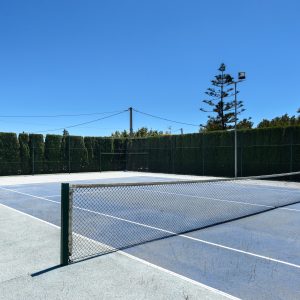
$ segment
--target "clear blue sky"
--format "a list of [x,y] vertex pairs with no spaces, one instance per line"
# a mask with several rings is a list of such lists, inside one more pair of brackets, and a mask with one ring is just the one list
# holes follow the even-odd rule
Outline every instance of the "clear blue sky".
[[[270,118],[287,113],[294,116],[300,105],[299,83],[300,79],[300,0],[207,1],[193,0],[184,1],[172,0],[114,0],[108,1],[80,0],[53,0],[19,1],[11,0],[0,2],[0,91],[1,115],[42,115],[71,114],[119,111],[131,106],[144,112],[180,121],[198,124],[206,122],[206,115],[199,111],[204,93],[221,62],[227,64],[227,71],[235,76],[239,70],[247,72],[247,80],[240,85],[240,99],[244,101],[246,111],[242,117],[251,116],[255,124],[263,118]],[[21,132],[36,132],[63,127],[100,118],[105,115],[50,118],[0,118],[0,131]],[[128,128],[128,113],[113,118],[70,129],[70,134],[91,135],[102,135]],[[145,126],[166,131],[170,125],[174,134],[182,126],[185,132],[195,132],[197,128],[166,122],[134,114],[134,128]]]

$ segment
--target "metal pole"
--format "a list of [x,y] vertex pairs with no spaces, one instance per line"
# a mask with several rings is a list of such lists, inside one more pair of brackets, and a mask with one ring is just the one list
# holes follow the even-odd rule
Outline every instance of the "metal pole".
[[173,139],[171,135],[170,134],[170,139],[171,155],[171,159],[172,169],[172,173],[175,174],[175,152],[174,150],[176,150],[176,148],[174,149],[173,145],[174,143],[173,144]]
[[134,136],[133,135],[133,124],[132,111],[132,107],[129,107],[130,119],[130,137]]
[[205,173],[205,134],[203,131],[202,136],[202,174],[204,177]]
[[70,166],[70,135],[68,135],[68,165],[69,175],[71,171]]
[[182,136],[183,134],[183,128],[180,128],[181,134]]
[[290,131],[290,172],[294,171],[293,170],[293,140],[292,131]]
[[99,142],[99,168],[101,173],[102,171],[102,160],[101,162],[102,156],[101,149],[101,145]]
[[128,171],[129,155],[128,148],[128,139],[125,139],[125,164],[124,168],[125,166],[125,171]]
[[69,241],[69,215],[70,205],[69,188],[69,184],[67,183],[62,183],[61,188],[61,230],[60,251],[60,264],[63,266],[68,265],[69,261],[70,250]]
[[235,99],[234,103],[235,109],[235,117],[234,138],[234,171],[235,179],[237,176],[237,82],[234,82],[235,90]]
[[35,160],[34,155],[34,139],[32,136],[32,174],[33,176],[35,172],[34,163],[34,158]]

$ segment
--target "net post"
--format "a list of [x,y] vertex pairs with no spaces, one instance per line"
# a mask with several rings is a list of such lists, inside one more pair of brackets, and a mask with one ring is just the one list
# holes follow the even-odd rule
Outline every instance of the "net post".
[[69,252],[70,254],[69,247],[69,211],[70,205],[69,188],[69,184],[67,183],[62,183],[61,186],[61,238],[60,249],[60,263],[63,267],[64,266],[68,265],[69,261]]

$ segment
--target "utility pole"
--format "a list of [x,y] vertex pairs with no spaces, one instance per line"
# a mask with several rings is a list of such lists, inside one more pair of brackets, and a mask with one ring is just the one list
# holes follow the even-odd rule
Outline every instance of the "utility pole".
[[181,134],[182,136],[183,134],[183,128],[180,128]]
[[130,128],[129,133],[130,131],[130,137],[134,136],[133,135],[133,120],[132,111],[133,111],[132,107],[129,107],[130,121]]

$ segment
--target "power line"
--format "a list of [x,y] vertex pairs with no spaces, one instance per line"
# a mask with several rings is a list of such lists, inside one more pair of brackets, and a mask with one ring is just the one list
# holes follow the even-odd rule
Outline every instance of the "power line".
[[96,122],[121,114],[126,112],[129,110],[125,109],[127,110],[120,111],[117,113],[107,116],[93,120],[85,122],[72,125],[59,128],[46,130],[40,131],[39,131],[40,133],[52,131],[64,130],[65,129],[72,128],[88,124]]
[[119,112],[121,111],[111,111],[109,112],[100,112],[92,113],[74,114],[67,114],[49,115],[0,115],[0,118],[48,118],[65,117],[69,117],[86,116],[97,115],[106,114],[110,114]]
[[196,124],[188,123],[172,120],[165,118],[157,116],[147,113],[139,111],[140,110],[133,109],[135,112],[145,115],[158,119],[159,119],[170,122],[184,125],[198,127],[200,126],[200,124]]
[[[104,114],[111,113],[111,114],[106,116],[89,121],[84,122],[71,125],[58,128],[39,131],[39,133],[43,133],[57,131],[72,128],[81,126],[97,122],[106,119],[122,114],[129,111],[129,109],[124,110],[109,112],[95,113],[75,114],[53,115],[31,115],[33,116],[26,115],[20,116],[22,115],[16,116],[0,116],[0,118],[17,118],[15,117],[24,118],[43,118],[41,117],[48,118],[78,116],[86,116],[91,115]],[[183,122],[169,119],[151,114],[144,112],[138,110],[133,108],[132,110],[138,113],[158,119],[173,123],[189,126],[197,127],[201,126],[200,124],[196,124]],[[182,133],[183,131],[184,130],[180,129],[175,130],[177,131],[181,130]]]

